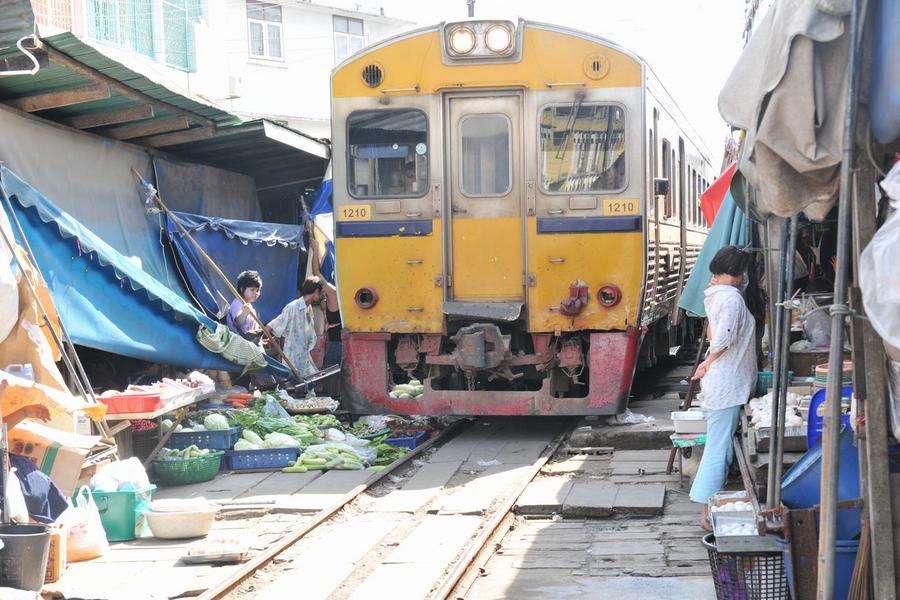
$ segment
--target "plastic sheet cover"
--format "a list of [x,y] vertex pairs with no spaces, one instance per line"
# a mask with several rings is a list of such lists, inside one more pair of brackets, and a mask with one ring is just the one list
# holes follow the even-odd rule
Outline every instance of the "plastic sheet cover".
[[[257,270],[263,281],[262,293],[255,306],[260,318],[265,322],[272,320],[280,313],[283,307],[297,297],[299,257],[302,246],[302,226],[224,219],[179,212],[174,215],[190,235],[227,276],[232,285],[236,285],[238,274],[245,270]],[[210,315],[223,316],[234,297],[221,278],[171,220],[167,219],[167,234],[178,254],[184,275],[195,299]]]
[[704,294],[711,278],[709,266],[716,253],[722,248],[729,245],[736,245],[742,247],[747,243],[746,228],[746,217],[737,205],[730,191],[725,194],[714,221],[678,302],[678,306],[694,316],[705,317],[704,300]]
[[[194,338],[200,324],[213,329],[217,325],[182,296],[143,270],[138,261],[122,254],[7,168],[1,167],[0,180],[43,274],[60,315],[75,343],[139,359],[190,368],[203,368],[238,371],[242,368],[203,348]],[[270,372],[285,378],[290,375],[282,365],[270,358]]]

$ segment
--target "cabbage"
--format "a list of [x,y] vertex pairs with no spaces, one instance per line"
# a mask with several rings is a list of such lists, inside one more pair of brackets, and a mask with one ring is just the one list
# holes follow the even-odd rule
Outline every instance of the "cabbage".
[[214,413],[208,415],[204,420],[204,425],[206,429],[212,431],[229,429],[229,425],[227,419],[223,415]]
[[300,448],[300,443],[295,439],[287,434],[276,432],[272,432],[265,437],[263,445],[264,448]]
[[243,439],[251,443],[258,446],[262,446],[264,442],[261,437],[251,430],[245,429],[242,434]]
[[234,450],[238,451],[251,450],[256,450],[261,447],[244,439],[239,439],[234,446]]

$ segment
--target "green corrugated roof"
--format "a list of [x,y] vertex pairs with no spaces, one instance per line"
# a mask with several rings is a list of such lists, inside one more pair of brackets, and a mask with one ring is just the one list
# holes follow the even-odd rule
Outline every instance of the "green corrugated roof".
[[[226,126],[241,123],[241,119],[235,115],[175,92],[108,57],[69,32],[41,39],[44,44],[121,83],[154,99],[213,121],[218,126]],[[52,62],[49,66],[43,68],[35,75],[22,75],[0,78],[0,102],[46,92],[60,91],[90,84],[91,81],[73,72],[64,66]],[[42,117],[54,120],[136,106],[138,102],[118,94],[113,90],[110,98],[40,112]],[[0,53],[0,59],[17,54],[17,49],[13,48]]]

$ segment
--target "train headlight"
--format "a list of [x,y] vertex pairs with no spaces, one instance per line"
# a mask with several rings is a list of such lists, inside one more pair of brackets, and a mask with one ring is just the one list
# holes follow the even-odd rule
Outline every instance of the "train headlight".
[[485,44],[491,51],[499,54],[506,53],[509,49],[512,42],[512,35],[509,29],[500,25],[496,25],[487,30],[484,38]]
[[476,44],[476,37],[474,32],[467,27],[458,27],[451,32],[449,38],[449,44],[454,53],[462,55],[470,53],[474,48]]

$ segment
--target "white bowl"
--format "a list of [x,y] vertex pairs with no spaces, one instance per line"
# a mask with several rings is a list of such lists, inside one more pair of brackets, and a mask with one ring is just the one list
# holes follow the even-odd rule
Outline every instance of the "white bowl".
[[145,513],[151,531],[156,538],[163,539],[181,539],[202,537],[208,534],[214,522],[216,513],[214,508],[206,511],[194,512],[159,512],[149,511]]

